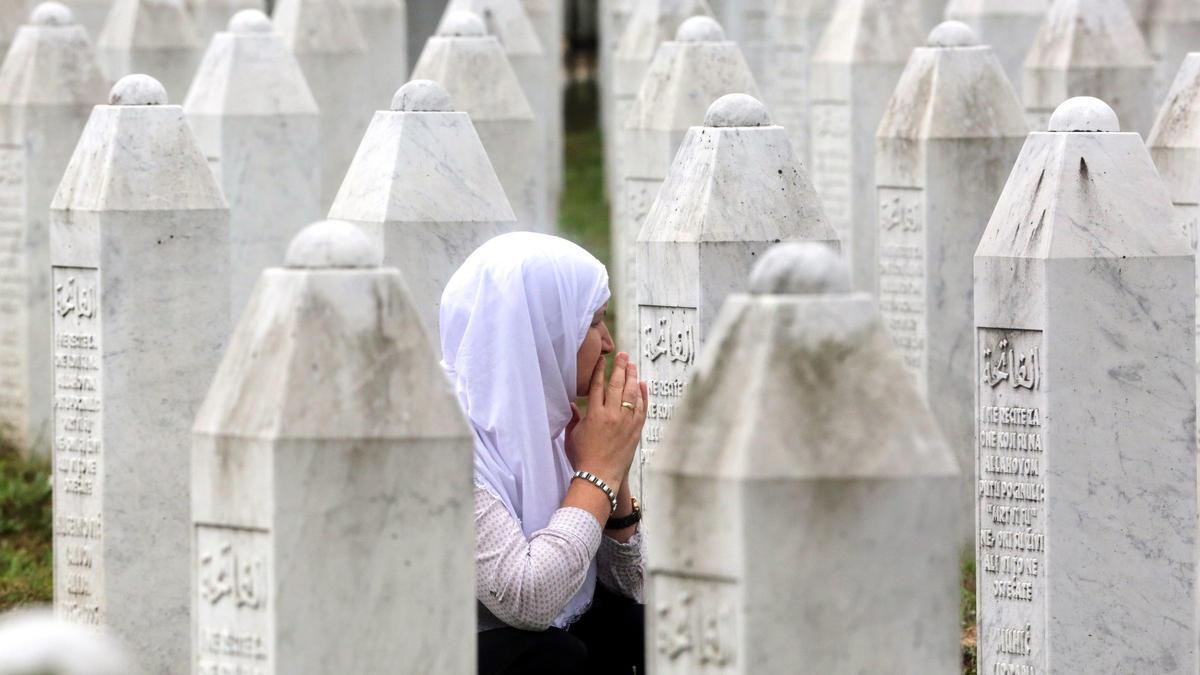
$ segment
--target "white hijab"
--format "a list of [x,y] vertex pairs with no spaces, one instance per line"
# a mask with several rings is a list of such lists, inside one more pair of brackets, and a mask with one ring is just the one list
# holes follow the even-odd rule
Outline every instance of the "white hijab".
[[[526,537],[545,527],[565,497],[574,471],[564,452],[565,429],[572,416],[570,404],[575,397],[577,355],[595,314],[610,298],[605,266],[580,247],[559,237],[518,231],[493,238],[471,254],[449,281],[441,298],[440,325],[443,366],[476,433],[475,480],[494,493],[520,522]],[[596,581],[596,567],[593,559],[584,584],[553,624],[563,628],[581,615],[591,604]]]

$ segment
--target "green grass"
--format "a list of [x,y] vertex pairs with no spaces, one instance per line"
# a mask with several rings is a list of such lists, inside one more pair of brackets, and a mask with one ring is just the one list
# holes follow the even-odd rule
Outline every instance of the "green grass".
[[589,84],[574,84],[567,89],[565,100],[566,112],[564,187],[560,204],[559,223],[561,234],[582,246],[607,265],[610,261],[609,210],[605,195],[603,163],[603,141],[596,114],[597,101],[595,87]]
[[960,606],[962,638],[962,675],[976,675],[977,671],[976,603],[976,563],[973,550],[969,550],[963,553],[961,567]]
[[52,596],[51,495],[49,466],[43,461],[30,461],[21,459],[15,447],[0,437],[0,611],[23,605],[50,603]]

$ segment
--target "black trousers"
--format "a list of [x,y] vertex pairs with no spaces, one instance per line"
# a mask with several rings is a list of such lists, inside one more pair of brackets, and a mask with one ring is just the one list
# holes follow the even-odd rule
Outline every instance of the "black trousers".
[[525,631],[508,627],[484,631],[478,634],[478,675],[644,675],[644,607],[632,600],[618,595],[597,584],[592,606],[584,616],[566,630],[552,628],[539,632]]

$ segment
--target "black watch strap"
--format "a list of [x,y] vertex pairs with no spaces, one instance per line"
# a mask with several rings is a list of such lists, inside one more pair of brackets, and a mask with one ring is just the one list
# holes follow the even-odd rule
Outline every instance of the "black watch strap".
[[632,513],[626,516],[618,518],[611,517],[606,521],[605,530],[622,530],[633,526],[637,524],[641,521],[642,515],[640,505],[636,498],[632,498],[633,508]]

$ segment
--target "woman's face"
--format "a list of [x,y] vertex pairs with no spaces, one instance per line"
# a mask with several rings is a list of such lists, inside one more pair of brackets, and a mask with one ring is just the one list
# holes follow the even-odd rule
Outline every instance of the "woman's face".
[[597,361],[614,350],[614,344],[605,322],[607,303],[593,315],[592,322],[577,355],[577,397],[584,397],[588,394],[591,377],[596,365]]

